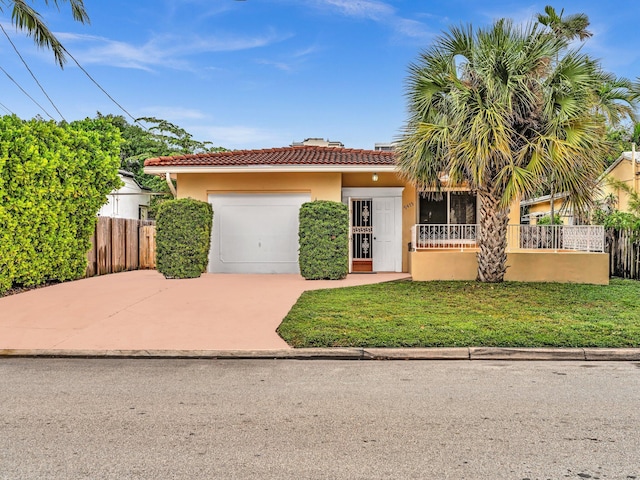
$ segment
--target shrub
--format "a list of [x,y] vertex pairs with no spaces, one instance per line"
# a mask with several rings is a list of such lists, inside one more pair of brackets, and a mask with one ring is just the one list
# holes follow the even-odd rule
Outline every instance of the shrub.
[[14,286],[32,286],[51,281],[63,281],[84,276],[86,269],[86,253],[91,248],[90,239],[95,227],[97,212],[107,200],[107,194],[121,185],[118,173],[121,138],[116,128],[103,120],[86,120],[59,125],[51,121],[34,120],[24,121],[15,116],[0,117],[0,295]]
[[637,216],[631,213],[626,212],[614,211],[605,217],[603,223],[605,228],[612,228],[618,230],[626,230],[628,229],[636,232],[640,231],[640,217]]
[[206,271],[210,247],[213,212],[211,205],[202,201],[186,198],[187,199],[171,200],[162,203],[158,210],[156,224],[156,262],[158,271],[168,278],[196,278]]
[[[550,225],[551,223],[551,217],[550,215],[546,215],[537,219],[536,225]],[[555,214],[554,216],[554,220],[553,224],[556,225],[560,225],[564,224],[559,214]]]
[[340,279],[345,278],[348,272],[348,207],[341,203],[329,201],[315,201],[302,204],[300,211],[299,236],[299,262],[301,274],[307,279]]

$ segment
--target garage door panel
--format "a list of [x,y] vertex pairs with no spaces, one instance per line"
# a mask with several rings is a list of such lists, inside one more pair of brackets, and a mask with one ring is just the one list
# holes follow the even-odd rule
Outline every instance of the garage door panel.
[[209,268],[209,272],[242,273],[299,273],[298,258],[298,220],[300,204],[310,200],[309,194],[266,194],[208,195],[214,210],[214,221]]
[[[298,223],[296,220],[300,207],[276,205],[270,206],[254,205],[252,206],[225,206],[220,225],[220,258],[222,262],[264,263],[279,262],[297,262],[297,251],[298,247],[297,236]],[[291,235],[292,230],[296,232],[296,236]]]

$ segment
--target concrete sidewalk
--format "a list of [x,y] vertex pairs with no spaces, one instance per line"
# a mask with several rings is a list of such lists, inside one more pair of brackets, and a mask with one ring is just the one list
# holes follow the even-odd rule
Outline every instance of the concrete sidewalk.
[[198,279],[168,280],[154,270],[142,270],[101,276],[64,283],[0,298],[0,351],[80,351],[97,353],[111,351],[172,351],[283,350],[291,348],[274,332],[304,290],[362,285],[409,278],[407,274],[350,275],[342,281],[306,281],[299,275],[261,275],[205,274]]

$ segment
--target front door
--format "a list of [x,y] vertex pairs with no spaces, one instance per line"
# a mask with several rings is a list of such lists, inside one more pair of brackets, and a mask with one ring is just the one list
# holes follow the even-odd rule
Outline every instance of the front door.
[[396,271],[396,241],[397,233],[395,229],[395,201],[393,197],[357,199],[351,199],[351,236],[352,272]]
[[370,197],[366,199],[351,199],[351,236],[352,272],[373,272],[373,201]]
[[373,198],[373,271],[382,272],[386,272],[395,271],[395,251],[394,251],[396,235],[395,228],[395,202],[393,197],[382,197],[380,198]]
[[389,187],[373,188],[347,187],[342,189],[342,198],[344,203],[349,206],[350,224],[350,272],[402,272],[402,195],[403,187]]

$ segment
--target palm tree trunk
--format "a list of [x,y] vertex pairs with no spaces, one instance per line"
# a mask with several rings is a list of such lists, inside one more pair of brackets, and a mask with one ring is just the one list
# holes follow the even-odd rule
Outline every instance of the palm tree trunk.
[[478,273],[477,280],[481,282],[494,283],[502,282],[507,269],[506,262],[507,231],[509,216],[509,208],[501,208],[499,200],[487,192],[478,192],[480,204],[479,224],[480,230],[478,236],[479,251],[477,255],[478,265]]

